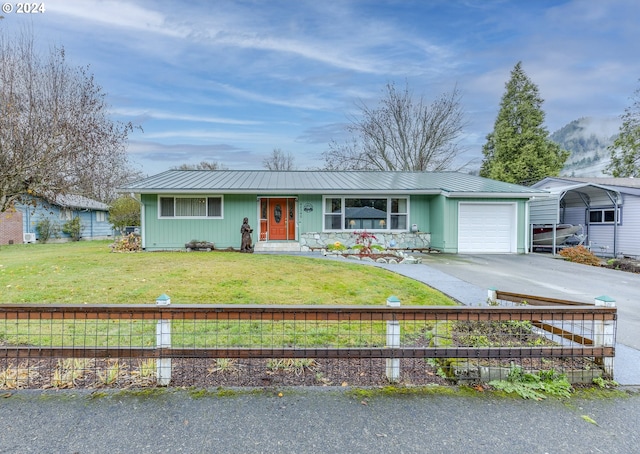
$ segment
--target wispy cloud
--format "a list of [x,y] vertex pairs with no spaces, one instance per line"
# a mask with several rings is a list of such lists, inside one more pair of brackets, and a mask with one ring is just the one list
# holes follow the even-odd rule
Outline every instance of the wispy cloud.
[[286,107],[317,110],[328,109],[336,105],[329,99],[317,97],[313,94],[306,94],[302,96],[297,96],[279,97],[240,88],[227,84],[217,83],[213,83],[221,91],[236,98],[254,101],[261,103]]
[[183,38],[189,34],[189,29],[176,26],[168,20],[168,15],[152,8],[148,4],[142,5],[135,4],[125,1],[75,0],[66,0],[56,4],[52,11],[56,14],[70,15],[75,20],[79,20],[106,25],[112,27],[129,29],[157,34]]
[[119,115],[125,117],[142,117],[148,119],[168,120],[184,122],[204,123],[208,123],[230,125],[257,125],[263,123],[258,121],[216,117],[195,115],[184,113],[176,113],[150,109],[117,108],[112,111],[115,115]]
[[178,139],[191,140],[199,142],[205,141],[209,143],[222,142],[228,142],[240,144],[257,144],[270,143],[275,144],[291,140],[288,136],[276,134],[268,132],[252,132],[230,131],[221,131],[198,129],[175,129],[171,130],[157,131],[148,133],[144,132],[144,138],[156,141],[160,139]]
[[408,83],[414,94],[430,100],[457,85],[463,94],[463,105],[471,121],[463,139],[478,156],[486,135],[492,128],[510,71],[518,60],[541,91],[549,130],[553,131],[582,116],[615,116],[622,113],[639,81],[640,63],[635,57],[640,36],[637,20],[640,8],[637,0],[516,2],[506,0],[360,1],[274,0],[263,2],[237,0],[184,2],[175,0],[47,0],[47,13],[36,17],[12,14],[2,20],[3,32],[28,21],[43,42],[64,45],[70,62],[90,66],[98,83],[104,87],[116,119],[142,124],[145,133],[133,132],[129,152],[149,168],[166,160],[198,159],[209,154],[247,168],[259,167],[260,157],[277,146],[307,160],[344,134],[343,125],[359,114],[356,102],[376,105],[387,82]]

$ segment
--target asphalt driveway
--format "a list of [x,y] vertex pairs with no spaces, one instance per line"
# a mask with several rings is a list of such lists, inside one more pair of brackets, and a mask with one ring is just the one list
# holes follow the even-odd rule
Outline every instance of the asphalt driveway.
[[[591,303],[599,296],[607,296],[614,299],[618,308],[615,369],[614,376],[619,383],[627,385],[640,385],[640,274],[567,262],[559,256],[548,254],[474,254],[421,254],[422,265],[404,265],[364,262],[360,263],[386,269],[422,282],[467,305],[474,305],[486,303],[488,288],[495,288],[503,291]],[[320,256],[316,253],[301,253],[301,255]],[[326,259],[345,260],[326,255]]]
[[546,254],[508,255],[466,255],[430,254],[423,257],[423,263],[435,269],[476,286],[484,288],[494,287],[504,291],[543,296],[587,302],[593,302],[596,297],[605,295],[615,299],[618,309],[617,342],[640,351],[640,275],[626,272],[572,263]]

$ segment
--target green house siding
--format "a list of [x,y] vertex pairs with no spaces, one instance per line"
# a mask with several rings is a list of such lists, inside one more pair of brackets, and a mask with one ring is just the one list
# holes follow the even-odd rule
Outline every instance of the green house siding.
[[[258,215],[260,194],[246,195],[223,195],[223,219],[190,219],[158,218],[158,194],[142,194],[141,199],[144,209],[144,241],[146,250],[182,249],[186,243],[192,240],[211,241],[219,249],[240,247],[240,226],[244,217],[248,217],[250,225],[254,228],[254,242],[257,241],[257,234],[259,223]],[[303,194],[298,196],[290,194],[281,197],[297,197],[297,234],[323,232],[323,196],[316,194]],[[432,213],[431,202],[439,197],[424,195],[410,196],[409,226],[416,224],[420,232],[430,232]],[[200,196],[212,196],[207,193]]]
[[[205,240],[213,242],[216,248],[239,248],[241,240],[239,231],[243,218],[247,217],[254,230],[253,240],[262,247],[273,246],[259,240],[261,208],[268,207],[277,213],[277,202],[260,205],[261,198],[296,198],[296,223],[295,236],[287,223],[286,235],[276,226],[271,230],[271,220],[263,233],[273,234],[272,239],[284,238],[293,247],[317,247],[320,240],[346,240],[353,232],[339,228],[346,219],[346,208],[361,208],[352,202],[347,206],[346,198],[409,198],[406,230],[396,231],[374,228],[373,217],[363,216],[349,219],[358,220],[361,227],[368,226],[388,244],[401,242],[408,248],[416,246],[408,240],[420,239],[420,248],[425,246],[451,253],[457,253],[461,246],[463,251],[527,252],[527,201],[533,197],[546,196],[544,191],[455,172],[377,172],[339,171],[203,171],[172,170],[137,181],[118,190],[124,193],[140,194],[143,206],[143,244],[147,250],[182,249],[190,240]],[[335,229],[324,231],[323,195],[343,198],[340,223],[334,222]],[[167,200],[163,207],[166,217],[160,219],[158,215],[158,194],[190,198],[209,197],[204,206],[199,200],[185,200],[172,204]],[[492,204],[514,203],[517,215],[503,206],[490,207],[461,205],[461,202]],[[404,213],[388,213],[388,224],[404,221]],[[459,233],[459,208],[463,206],[462,228]],[[485,231],[494,233],[493,238],[482,231],[482,223],[487,223]],[[171,217],[174,211],[186,217]],[[412,228],[418,230],[417,236],[411,233]],[[396,203],[399,211],[404,204]],[[384,227],[384,223],[378,221],[377,226]],[[508,215],[512,222],[506,222]]]
[[445,211],[448,206],[446,203],[446,197],[439,195],[432,198],[429,207],[430,218],[431,238],[431,247],[438,250],[445,251],[447,245],[445,235],[446,216]]
[[169,218],[159,219],[158,214],[158,196],[154,194],[143,194],[141,200],[144,207],[144,241],[146,250],[182,249],[186,243],[192,240],[201,240],[214,242],[216,248],[221,249],[230,247],[239,248],[241,240],[240,229],[244,217],[248,217],[253,227],[257,221],[257,200],[255,195],[224,195],[223,200],[223,219],[175,219]]
[[[148,251],[159,250],[183,249],[185,244],[193,239],[214,242],[216,249],[240,248],[241,237],[239,231],[244,217],[249,218],[249,223],[254,229],[253,241],[258,242],[259,218],[259,202],[261,194],[239,194],[223,195],[223,218],[201,219],[158,218],[158,194],[142,194],[141,199],[144,209],[144,246]],[[526,199],[485,198],[448,198],[443,195],[410,195],[408,231],[414,223],[420,232],[430,233],[430,246],[443,252],[458,253],[458,206],[460,202],[476,202],[517,203],[517,253],[526,252]],[[288,194],[281,197],[297,197],[297,239],[302,235],[310,233],[323,232],[323,196],[318,194]],[[218,196],[221,194],[201,194],[201,196]]]
[[322,232],[323,228],[323,218],[322,195],[303,194],[298,197],[298,229],[299,233]]
[[410,197],[409,208],[409,228],[415,224],[420,232],[431,232],[430,217],[431,219],[430,207],[431,201],[435,197],[424,195],[414,195]]

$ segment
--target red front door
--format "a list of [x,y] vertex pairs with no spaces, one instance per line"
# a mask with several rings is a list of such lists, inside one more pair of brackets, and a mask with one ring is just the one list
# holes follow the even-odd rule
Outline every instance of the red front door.
[[267,205],[267,236],[268,240],[291,240],[295,239],[295,199],[291,198],[269,198]]

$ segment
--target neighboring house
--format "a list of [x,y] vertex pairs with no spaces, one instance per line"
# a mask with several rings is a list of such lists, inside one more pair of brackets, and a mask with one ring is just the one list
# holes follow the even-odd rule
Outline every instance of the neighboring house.
[[22,212],[11,208],[4,212],[0,212],[0,245],[15,244],[19,244],[23,242],[23,229]]
[[139,194],[141,201],[141,231],[143,248],[147,250],[184,249],[185,244],[193,240],[214,242],[216,249],[239,248],[241,242],[240,227],[245,216],[254,230],[253,239],[257,250],[276,250],[303,251],[322,248],[338,240],[349,246],[355,242],[354,231],[364,229],[376,235],[381,245],[403,249],[431,248],[450,253],[527,253],[528,237],[528,201],[533,197],[547,195],[544,191],[453,172],[270,171],[231,171],[171,170],[121,187],[120,192]]
[[49,241],[64,240],[69,240],[70,236],[62,232],[62,225],[78,216],[82,225],[81,234],[81,240],[107,239],[113,236],[113,227],[108,220],[109,205],[78,195],[61,195],[48,200],[41,198],[34,198],[31,203],[16,204],[16,209],[22,213],[22,229],[25,242],[35,242],[39,237],[37,227],[39,222],[45,219],[49,220],[57,229],[57,237],[53,235]]
[[537,183],[533,187],[551,192],[552,196],[548,200],[531,202],[531,224],[542,224],[565,223],[583,226],[586,237],[584,244],[590,247],[591,251],[600,256],[617,256],[622,255],[636,257],[640,256],[640,179],[628,178],[587,178],[549,177]]

